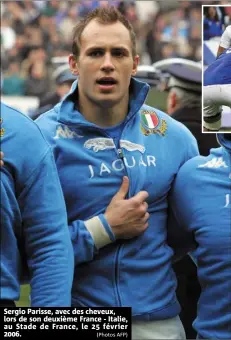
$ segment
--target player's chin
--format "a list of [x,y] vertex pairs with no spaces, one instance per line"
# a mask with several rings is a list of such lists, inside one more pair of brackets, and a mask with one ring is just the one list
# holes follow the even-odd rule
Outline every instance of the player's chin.
[[102,106],[106,108],[112,107],[119,103],[121,101],[119,97],[118,99],[118,96],[108,95],[102,95],[98,97],[98,101],[100,104]]

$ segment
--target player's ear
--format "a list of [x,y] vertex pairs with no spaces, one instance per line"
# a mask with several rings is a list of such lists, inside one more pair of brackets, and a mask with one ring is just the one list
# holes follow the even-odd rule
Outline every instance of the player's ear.
[[75,55],[71,54],[69,56],[69,63],[70,69],[72,73],[73,74],[77,76],[79,75],[79,72],[77,62],[77,57]]
[[140,60],[139,55],[136,55],[133,60],[133,63],[132,76],[135,76],[137,72],[137,70],[139,63],[139,58]]
[[176,106],[177,100],[177,96],[175,92],[173,91],[171,91],[170,94],[170,104],[172,109],[174,109]]

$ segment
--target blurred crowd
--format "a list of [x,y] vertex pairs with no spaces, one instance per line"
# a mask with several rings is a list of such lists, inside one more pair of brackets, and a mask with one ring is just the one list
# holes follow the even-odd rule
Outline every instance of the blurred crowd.
[[[181,57],[197,61],[201,60],[201,27],[202,23],[201,12],[201,5],[207,3],[203,1],[157,1],[132,1],[128,0],[122,1],[115,0],[101,1],[66,1],[60,0],[40,1],[27,0],[23,1],[1,1],[1,69],[2,95],[36,96],[40,100],[50,91],[54,91],[56,84],[53,76],[57,60],[67,60],[67,56],[71,53],[72,30],[75,24],[91,10],[99,6],[115,5],[129,19],[133,26],[137,37],[137,48],[142,64],[150,65],[159,60],[174,57]],[[230,13],[219,13],[224,25],[230,22]],[[211,5],[223,2],[215,1],[210,1]]]
[[1,1],[1,31],[2,91],[3,95],[35,96],[40,99],[55,86],[52,75],[56,65],[54,61],[59,57],[66,58],[71,52],[72,29],[74,25],[93,8],[110,4],[115,5],[131,22],[135,30],[138,42],[137,47],[141,60],[141,64],[151,64],[161,59],[171,57],[182,57],[191,59],[196,61],[201,59],[201,1],[179,1],[153,1],[63,1],[57,0],[41,1],[24,0],[26,1]]
[[204,41],[206,41],[217,37],[220,38],[225,29],[228,25],[231,25],[231,6],[207,6],[204,8],[203,21],[203,37]]

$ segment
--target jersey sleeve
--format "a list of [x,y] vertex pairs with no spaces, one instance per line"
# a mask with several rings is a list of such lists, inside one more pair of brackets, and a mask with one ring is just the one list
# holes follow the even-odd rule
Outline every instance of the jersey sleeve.
[[37,167],[26,182],[25,187],[18,198],[23,224],[23,234],[26,254],[31,280],[30,279],[31,291],[31,304],[33,307],[40,306],[58,307],[71,305],[71,291],[74,268],[74,263],[73,250],[68,229],[66,209],[64,200],[54,160],[52,151],[49,149]]
[[69,224],[70,233],[74,251],[75,265],[79,264],[93,260],[96,253],[103,247],[115,241],[115,237],[110,226],[107,221],[103,214],[101,214],[90,219],[85,221],[81,220],[76,220]]
[[220,46],[224,48],[228,48],[231,47],[231,25],[229,25],[225,30],[221,37],[220,44]]
[[197,244],[195,240],[193,232],[191,228],[191,219],[193,215],[193,201],[198,199],[196,196],[192,197],[190,187],[192,184],[190,180],[191,173],[189,172],[193,171],[190,165],[193,160],[189,160],[191,161],[186,162],[179,171],[172,186],[168,199],[169,206],[168,215],[168,223],[167,227],[168,233],[168,244],[174,249],[175,257],[180,257],[195,249],[196,249]]

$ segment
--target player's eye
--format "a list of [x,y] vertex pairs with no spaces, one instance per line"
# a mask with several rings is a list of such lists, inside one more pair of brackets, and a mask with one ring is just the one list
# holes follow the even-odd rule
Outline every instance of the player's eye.
[[95,51],[91,51],[89,54],[89,56],[94,57],[98,57],[103,56],[103,53],[105,53],[101,50],[93,50]]
[[116,57],[121,58],[124,56],[125,56],[125,52],[123,50],[117,49],[119,50],[114,50],[112,51],[112,55]]

